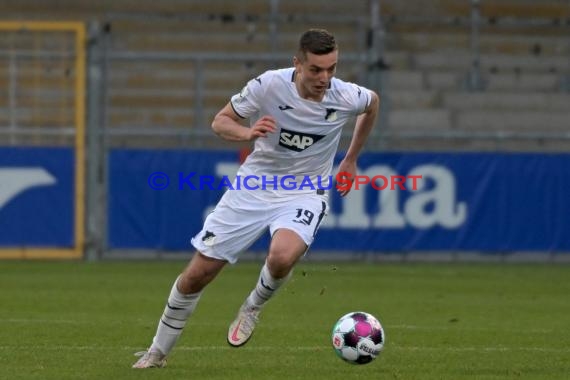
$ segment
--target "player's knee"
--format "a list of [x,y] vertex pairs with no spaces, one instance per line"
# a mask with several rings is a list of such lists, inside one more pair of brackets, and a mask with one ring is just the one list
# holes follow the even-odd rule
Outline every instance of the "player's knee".
[[295,264],[297,260],[296,255],[282,251],[272,249],[269,254],[267,260],[267,264],[269,271],[273,277],[278,279],[286,277],[292,269]]
[[191,275],[187,273],[183,273],[183,274],[179,279],[177,285],[178,290],[183,294],[191,294],[199,292],[208,284],[202,278]]
[[191,269],[183,272],[178,281],[178,289],[181,293],[186,294],[191,294],[199,292],[203,290],[206,286],[214,277],[214,275],[205,270],[201,270]]

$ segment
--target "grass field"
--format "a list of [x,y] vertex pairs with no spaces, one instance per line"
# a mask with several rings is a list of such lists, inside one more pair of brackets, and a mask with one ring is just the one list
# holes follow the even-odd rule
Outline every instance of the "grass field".
[[[257,278],[259,263],[241,263],[227,268],[205,292],[199,305],[164,369],[133,370],[134,352],[145,349],[150,342],[173,280],[185,264],[181,262],[108,262],[100,263],[0,262],[0,379],[361,379],[570,379],[570,265],[526,264],[406,264],[300,263],[293,278],[267,306],[252,340],[242,348],[230,348],[226,342],[227,327]],[[330,344],[330,331],[336,319],[348,311],[365,310],[379,317],[385,328],[387,339],[384,351],[376,361],[364,366],[348,365],[335,355]]]

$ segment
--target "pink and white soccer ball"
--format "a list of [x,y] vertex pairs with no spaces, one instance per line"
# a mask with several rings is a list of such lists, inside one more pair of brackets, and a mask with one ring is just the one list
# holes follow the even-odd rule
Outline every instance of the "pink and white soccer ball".
[[339,319],[333,327],[332,336],[332,345],[337,355],[342,359],[350,363],[357,364],[364,364],[369,363],[378,357],[384,346],[385,340],[385,335],[383,327],[377,318],[370,314],[365,312],[350,312]]

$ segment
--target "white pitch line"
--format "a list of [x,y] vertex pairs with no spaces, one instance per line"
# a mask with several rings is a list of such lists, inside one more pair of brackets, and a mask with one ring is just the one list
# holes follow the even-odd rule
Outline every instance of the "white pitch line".
[[[556,353],[570,353],[570,348],[521,347],[436,347],[414,346],[387,345],[384,350],[419,351],[469,352],[514,352],[518,351],[533,352]],[[37,345],[7,346],[3,345],[0,350],[59,350],[90,351],[103,350],[108,351],[121,350],[134,352],[144,350],[144,347],[125,346],[121,347],[109,346],[85,345],[76,346],[54,345],[47,346]],[[239,350],[258,351],[287,351],[291,352],[320,351],[332,349],[328,346],[251,346],[242,348]],[[223,344],[222,346],[178,346],[174,349],[181,351],[232,351],[236,349]]]
[[65,320],[61,319],[35,319],[15,318],[10,318],[6,319],[0,319],[0,323],[16,323],[39,324],[79,324],[88,323],[88,321]]
[[534,347],[434,347],[412,346],[395,346],[390,348],[408,351],[436,351],[459,352],[512,352],[516,351],[535,352],[564,353],[570,352],[570,348],[556,348]]
[[[460,331],[485,331],[494,332],[498,331],[505,332],[520,332],[520,329],[497,327],[478,327],[464,326],[460,323],[447,326],[430,326],[408,325],[404,324],[396,325],[385,325],[386,330],[398,329],[409,330],[428,330],[445,331],[449,330]],[[85,324],[92,324],[94,321],[86,320],[45,319],[7,318],[9,319],[0,319],[0,323],[13,323],[36,324],[74,324],[78,325]],[[524,329],[525,334],[543,334],[556,333],[560,330],[540,328],[542,329],[533,328],[535,329]],[[217,326],[226,322],[215,323],[213,322],[196,322],[189,320],[189,327],[194,326]],[[282,326],[289,326],[284,323],[273,324],[264,326],[268,328]],[[114,320],[104,322],[110,324],[116,324],[121,323]],[[146,321],[136,320],[131,322],[143,323],[146,324]]]
[[[499,327],[478,327],[464,326],[460,323],[447,326],[430,326],[408,325],[386,325],[386,330],[394,329],[417,330],[441,330],[445,331],[449,330],[468,331],[495,331],[520,332],[521,329]],[[539,329],[535,328],[533,329],[524,329],[524,333],[533,333],[540,334],[553,333],[559,330],[541,328]]]

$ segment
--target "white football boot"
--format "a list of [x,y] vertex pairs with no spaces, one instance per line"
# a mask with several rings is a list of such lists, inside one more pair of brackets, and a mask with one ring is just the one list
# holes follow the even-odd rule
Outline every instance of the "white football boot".
[[150,351],[150,349],[147,351],[143,351],[135,353],[135,356],[140,356],[137,362],[133,364],[132,368],[140,368],[138,369],[147,368],[162,368],[166,366],[167,361],[166,356],[161,353],[157,351]]
[[247,306],[247,300],[240,308],[237,317],[231,324],[228,331],[227,340],[230,345],[234,347],[238,347],[244,345],[251,337],[259,319],[260,308],[258,308]]

